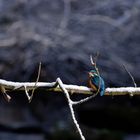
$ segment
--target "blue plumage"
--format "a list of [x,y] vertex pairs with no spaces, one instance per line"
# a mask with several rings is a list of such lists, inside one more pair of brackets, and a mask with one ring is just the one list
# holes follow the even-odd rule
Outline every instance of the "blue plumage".
[[98,91],[96,90],[101,89],[99,90],[100,96],[103,96],[105,91],[105,84],[103,78],[100,76],[98,74],[96,70],[91,70],[89,73],[89,85],[94,91]]

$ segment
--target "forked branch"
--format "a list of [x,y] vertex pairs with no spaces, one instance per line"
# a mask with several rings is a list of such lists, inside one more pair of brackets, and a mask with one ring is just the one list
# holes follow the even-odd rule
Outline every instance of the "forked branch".
[[[92,89],[89,88],[84,86],[70,85],[63,84],[63,83],[60,78],[57,78],[56,82],[49,83],[43,82],[30,82],[32,83],[26,82],[14,82],[8,81],[1,79],[0,78],[0,83],[1,91],[4,95],[4,98],[5,96],[8,102],[10,100],[10,96],[5,92],[11,90],[21,90],[25,91],[27,97],[29,101],[31,100],[28,91],[30,90],[34,90],[35,88],[39,88],[47,91],[62,92],[64,93],[67,99],[70,110],[72,117],[74,123],[78,131],[81,138],[81,140],[85,140],[85,138],[76,119],[74,111],[73,106],[74,105],[80,104],[87,101],[92,98],[96,96],[96,93],[93,93]],[[131,96],[136,95],[140,95],[140,88],[138,87],[123,87],[119,88],[106,88],[105,92],[105,96],[112,95],[110,96],[120,95],[124,95],[128,94]],[[72,101],[70,98],[69,92],[70,93],[83,94],[88,95],[92,95],[90,96],[85,98],[79,101]]]
[[[25,91],[25,87],[30,90],[33,90],[34,88],[35,82],[16,82],[8,81],[1,79],[0,80],[0,87],[4,87],[7,92],[10,90],[14,90],[16,91],[21,90]],[[118,88],[106,88],[105,92],[105,96],[108,95],[106,96],[114,95],[112,96],[121,95],[131,94],[136,95],[140,95],[140,87],[120,87]],[[71,85],[63,84],[65,88],[66,88],[69,93],[82,94],[89,95],[93,95],[93,93],[92,89],[85,86]],[[36,87],[36,89],[40,89],[48,91],[60,92],[62,91],[58,85],[57,86],[56,82],[37,82]]]

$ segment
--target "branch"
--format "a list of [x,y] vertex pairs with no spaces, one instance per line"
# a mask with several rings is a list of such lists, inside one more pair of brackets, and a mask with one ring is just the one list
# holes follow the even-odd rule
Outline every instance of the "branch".
[[[73,121],[80,136],[81,140],[85,140],[85,139],[84,135],[83,135],[79,125],[76,119],[73,107],[73,105],[74,105],[78,102],[73,102],[70,98],[69,94],[63,83],[59,77],[58,79],[57,77],[56,82],[50,83],[44,83],[38,82],[39,78],[40,71],[41,67],[41,63],[39,66],[39,70],[37,80],[35,83],[28,83],[12,82],[0,79],[0,85],[1,89],[3,89],[5,90],[5,88],[9,89],[13,88],[14,91],[15,89],[18,90],[24,89],[27,97],[30,102],[33,96],[33,93],[35,89],[35,88],[40,87],[44,87],[44,86],[48,88],[48,87],[50,88],[54,88],[59,87],[59,89],[63,92],[64,92],[65,95],[67,99],[71,114]],[[32,95],[30,96],[28,92],[30,88],[31,90],[32,88]],[[1,93],[6,93],[4,92],[2,91],[4,90],[0,90],[3,92]]]
[[119,88],[106,88],[105,93],[105,95],[110,95],[114,96],[119,95],[127,95],[127,94],[131,96],[136,95],[140,95],[140,87],[121,87]]
[[[29,90],[33,90],[34,88],[35,82],[16,82],[8,81],[1,79],[0,80],[0,86],[5,88],[7,90],[24,90],[25,92],[25,87]],[[120,87],[118,88],[106,88],[105,93],[105,95],[114,95],[112,96],[121,95],[131,94],[136,95],[140,95],[140,87]],[[84,94],[88,95],[92,95],[93,93],[92,89],[85,86],[69,85],[63,84],[63,85],[67,90],[69,93]],[[62,91],[60,87],[57,84],[56,86],[56,82],[50,82],[52,83],[46,82],[37,82],[36,84],[36,88],[44,89],[45,90],[49,91],[60,92]]]
[[57,77],[57,81],[55,81],[59,83],[58,84],[61,89],[64,93],[67,99],[71,114],[73,121],[76,127],[81,138],[81,140],[85,140],[85,139],[84,135],[83,135],[79,125],[76,119],[73,107],[74,103],[70,98],[69,94],[67,90],[64,86],[64,85],[59,77],[58,79]]
[[[36,82],[16,82],[8,81],[1,79],[0,80],[0,89],[4,96],[7,100],[8,101],[10,100],[10,96],[8,94],[7,96],[6,90],[24,90],[29,101],[30,101],[32,96],[29,95],[28,91],[31,90],[32,90],[32,95],[36,87],[37,88],[42,88],[46,90],[57,92],[63,92],[65,95],[67,99],[71,114],[72,118],[73,121],[80,136],[81,140],[85,140],[85,138],[76,119],[73,107],[75,105],[80,104],[87,101],[92,98],[93,98],[98,94],[94,93],[93,93],[92,89],[89,88],[84,86],[70,85],[63,84],[63,83],[59,77],[58,79],[57,77],[56,82],[49,83],[45,82],[38,82],[40,70],[40,66],[37,80]],[[131,96],[136,95],[140,95],[140,87],[122,87],[120,88],[106,88],[105,93],[105,95],[113,95],[111,96],[118,95],[124,95],[128,94]],[[79,93],[83,94],[92,95],[90,96],[85,98],[79,101],[72,101],[70,98],[69,92],[70,93],[75,93],[79,94]]]
[[[36,85],[39,80],[41,69],[41,61],[39,64],[38,74],[34,87],[34,89],[33,89],[29,99],[29,102],[31,102],[33,97],[36,86]],[[26,94],[27,94],[27,93],[26,92]],[[29,94],[28,93],[28,95],[29,95]]]

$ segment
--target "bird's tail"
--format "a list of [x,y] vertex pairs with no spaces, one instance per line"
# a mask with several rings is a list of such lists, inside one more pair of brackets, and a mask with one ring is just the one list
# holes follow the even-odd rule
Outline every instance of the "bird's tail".
[[103,96],[105,92],[106,91],[102,90],[100,92],[100,96]]

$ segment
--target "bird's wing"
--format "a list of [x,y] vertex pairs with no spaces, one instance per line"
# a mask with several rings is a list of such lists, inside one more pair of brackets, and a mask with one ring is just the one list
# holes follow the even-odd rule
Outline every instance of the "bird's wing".
[[97,91],[98,87],[94,84],[92,78],[89,82],[90,87],[95,91]]
[[100,76],[96,76],[92,78],[92,82],[96,88],[96,91],[99,87],[100,89],[100,95],[103,96],[104,95],[105,87],[104,81]]

